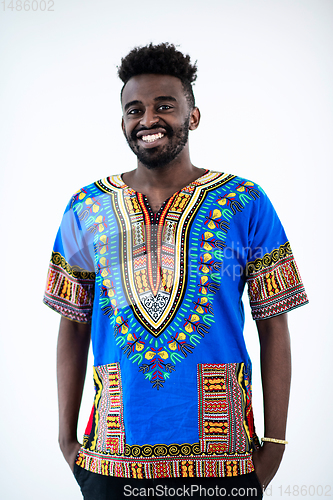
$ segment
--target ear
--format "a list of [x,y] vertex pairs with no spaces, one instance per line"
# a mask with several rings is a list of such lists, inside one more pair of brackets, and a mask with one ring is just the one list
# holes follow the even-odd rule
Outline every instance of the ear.
[[192,111],[191,111],[189,127],[189,130],[194,130],[198,127],[200,120],[200,112],[198,108],[196,107],[194,107]]
[[122,117],[121,123],[121,127],[124,135],[126,136],[125,129],[124,118]]

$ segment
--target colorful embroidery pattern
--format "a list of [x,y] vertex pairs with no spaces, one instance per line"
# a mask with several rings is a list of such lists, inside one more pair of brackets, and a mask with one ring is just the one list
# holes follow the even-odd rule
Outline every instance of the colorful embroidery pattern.
[[174,195],[164,206],[158,220],[158,224],[154,225],[151,215],[143,196],[124,185],[116,176],[98,183],[99,188],[109,191],[112,195],[113,207],[117,217],[121,239],[120,244],[120,252],[123,256],[122,275],[125,292],[128,296],[128,301],[141,325],[154,336],[158,337],[172,320],[180,305],[183,297],[187,271],[188,236],[192,221],[210,189],[225,184],[235,176],[209,172]]
[[[132,363],[138,363],[140,372],[151,382],[153,388],[160,389],[176,369],[176,365],[186,358],[201,342],[214,322],[213,301],[220,286],[223,254],[232,217],[244,209],[245,205],[259,197],[259,192],[252,183],[238,183],[234,176],[213,172],[209,172],[177,193],[164,204],[155,219],[145,197],[125,185],[119,175],[96,182],[97,187],[110,194],[113,208],[112,212],[104,209],[104,213],[116,214],[118,230],[111,231],[115,221],[106,215],[103,219],[110,234],[118,232],[121,258],[121,277],[124,291],[127,295],[128,310],[120,308],[111,276],[116,266],[108,257],[117,252],[116,243],[112,244],[104,233],[95,240],[97,275],[96,280],[100,287],[100,304],[104,314],[110,318],[117,343]],[[189,249],[189,235],[191,231],[193,240]],[[134,321],[133,311],[142,328]],[[99,203],[98,210],[104,207]],[[174,319],[173,325],[166,329]],[[220,207],[211,210],[214,205]]]
[[52,252],[51,263],[62,268],[68,275],[79,280],[84,280],[95,281],[95,273],[83,269],[78,266],[70,266],[59,252]]
[[255,431],[253,411],[252,404],[252,391],[251,372],[251,367],[244,364],[242,368],[239,372],[238,380],[243,393],[243,398],[245,402],[245,417],[244,424],[247,435],[248,434],[252,444],[252,449],[260,449],[260,443],[257,435]]
[[292,308],[298,307],[308,302],[304,287],[300,277],[298,269],[291,250],[289,242],[288,242],[269,253],[265,254],[263,258],[259,258],[254,261],[247,264],[248,288],[253,319],[258,320],[280,314]]
[[218,454],[247,453],[251,448],[250,437],[248,433],[248,429],[244,426],[245,418],[245,409],[246,403],[240,383],[243,379],[244,364],[198,364],[199,417],[199,437],[202,451],[207,452],[212,452]]
[[84,270],[76,266],[70,266],[59,252],[53,252],[52,255],[48,273],[46,289],[44,299],[45,304],[55,309],[62,315],[72,320],[87,322],[91,321],[91,314],[93,301],[95,274]]
[[[222,251],[229,223],[218,220],[212,223],[201,215],[194,219],[204,200],[209,207],[216,196],[215,191],[219,187],[224,191],[234,176],[212,172],[205,175],[176,194],[166,202],[155,220],[144,196],[125,186],[118,175],[98,182],[98,187],[111,194],[113,213],[117,214],[120,254],[124,256],[121,268],[124,287],[130,307],[128,314],[123,309],[120,316],[113,284],[110,279],[112,262],[103,255],[104,245],[99,242],[95,247],[99,253],[97,264],[98,271],[97,282],[102,282],[100,303],[104,314],[108,314],[113,323],[116,341],[128,358],[139,365],[139,370],[152,384],[153,388],[160,389],[175,369],[176,363],[186,358],[207,333],[214,320],[212,300],[219,287]],[[202,252],[198,238],[189,251],[188,237],[191,228],[193,235],[202,234],[202,227],[207,223],[211,231],[205,231],[201,239]],[[178,312],[174,325],[166,334],[166,328]],[[132,310],[141,324],[141,328],[134,324]],[[222,216],[222,211],[216,210],[213,215]],[[110,218],[105,221],[111,227],[112,222]],[[188,292],[184,298],[185,286]],[[216,235],[216,228],[220,229]]]
[[134,456],[124,457],[111,457],[106,454],[103,455],[87,450],[81,448],[76,461],[77,465],[89,471],[110,476],[132,478],[163,478],[186,477],[230,477],[253,472],[254,469],[251,454],[236,454],[232,456],[214,456],[204,455],[196,456],[190,455],[179,458],[172,456],[138,458]]
[[[86,231],[92,235],[94,244],[95,262],[95,267],[96,271],[95,280],[100,292],[100,305],[104,315],[113,321],[115,316],[118,312],[118,304],[115,291],[116,287],[114,283],[110,278],[111,274],[111,267],[116,266],[119,259],[116,242],[116,229],[107,219],[108,211],[108,200],[104,197],[100,197],[100,190],[94,186],[91,190],[90,197],[85,189],[80,190],[73,196],[72,203],[72,209],[77,215],[80,222],[85,224]],[[125,331],[125,326],[120,331]],[[125,305],[122,301],[121,306]],[[116,325],[114,327],[116,332]]]
[[[243,449],[236,450],[237,445],[227,454],[227,447],[217,446],[216,439],[207,446],[202,446],[202,440],[198,443],[142,445],[125,445],[125,433],[123,421],[121,377],[119,363],[114,363],[109,365],[94,367],[94,374],[96,393],[94,405],[83,444],[76,462],[80,466],[92,472],[121,477],[136,477],[140,478],[165,477],[227,477],[247,473],[253,470],[251,455],[245,445],[246,438],[238,435],[243,426],[244,413],[242,409],[245,405],[242,395],[242,389],[240,384],[243,379],[243,365],[199,365],[198,370],[199,392],[199,408],[205,406],[207,416],[214,415],[215,421],[221,416],[225,417],[225,404],[221,399],[221,390],[217,399],[214,392],[218,391],[216,377],[224,376],[229,388],[233,391],[229,396],[229,404],[238,410],[239,425],[228,421],[232,434],[233,442],[242,442]],[[203,398],[202,383],[210,384],[203,376],[214,377],[214,391],[210,391],[208,397]],[[199,427],[201,414],[199,409]]]
[[125,447],[125,434],[123,412],[122,387],[119,363],[113,363],[111,364],[94,367],[94,380],[96,393],[92,413],[86,431],[83,447],[91,450],[95,450],[99,452],[117,455],[124,453]]

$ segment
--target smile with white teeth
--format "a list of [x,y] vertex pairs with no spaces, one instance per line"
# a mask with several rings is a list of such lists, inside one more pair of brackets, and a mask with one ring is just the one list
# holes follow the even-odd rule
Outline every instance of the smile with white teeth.
[[163,133],[159,133],[155,134],[143,136],[140,138],[145,142],[146,142],[150,143],[156,141],[158,139],[160,139],[165,136],[164,135]]

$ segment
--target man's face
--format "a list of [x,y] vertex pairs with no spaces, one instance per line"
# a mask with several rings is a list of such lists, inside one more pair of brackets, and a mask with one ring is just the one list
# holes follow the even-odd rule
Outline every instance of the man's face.
[[128,144],[137,157],[139,161],[149,169],[163,167],[178,157],[185,147],[188,147],[188,133],[191,128],[191,112],[181,81],[176,77],[165,75],[144,74],[133,77],[128,81],[124,88],[122,98],[123,115],[122,128]]

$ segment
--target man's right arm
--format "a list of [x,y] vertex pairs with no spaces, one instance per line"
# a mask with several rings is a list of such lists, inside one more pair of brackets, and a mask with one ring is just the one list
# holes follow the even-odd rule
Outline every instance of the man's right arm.
[[74,462],[81,445],[77,439],[77,427],[79,412],[84,384],[87,364],[87,359],[90,341],[90,333],[91,325],[86,323],[78,323],[62,317],[60,323],[57,350],[57,370],[59,413],[59,444],[62,452],[65,458],[72,470],[74,469]]

